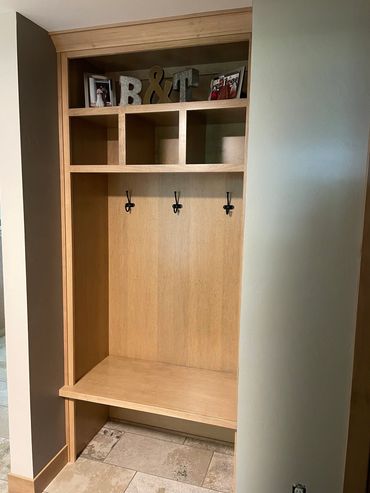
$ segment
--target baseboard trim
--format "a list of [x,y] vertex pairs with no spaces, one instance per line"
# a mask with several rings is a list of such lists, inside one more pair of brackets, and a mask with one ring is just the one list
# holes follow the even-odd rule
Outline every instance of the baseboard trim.
[[66,444],[59,452],[40,472],[35,478],[31,479],[16,475],[11,473],[8,476],[8,493],[42,493],[50,483],[68,462],[68,447]]

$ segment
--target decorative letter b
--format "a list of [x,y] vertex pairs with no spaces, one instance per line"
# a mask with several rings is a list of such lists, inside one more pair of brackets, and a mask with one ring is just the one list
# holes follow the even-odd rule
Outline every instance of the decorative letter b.
[[142,89],[142,84],[141,80],[133,77],[125,76],[120,76],[120,82],[121,92],[120,105],[122,106],[131,104],[135,105],[139,105],[143,102],[139,94]]

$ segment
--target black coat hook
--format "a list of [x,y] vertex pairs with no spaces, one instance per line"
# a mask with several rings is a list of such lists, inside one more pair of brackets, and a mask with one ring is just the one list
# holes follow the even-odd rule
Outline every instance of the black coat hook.
[[224,211],[225,209],[226,215],[229,215],[232,210],[234,209],[234,205],[231,205],[231,194],[230,192],[226,192],[226,194],[227,204],[223,206]]
[[180,193],[176,191],[174,191],[175,203],[172,205],[173,211],[176,215],[178,213],[181,208],[182,210],[183,205],[179,203]]
[[126,191],[127,203],[125,205],[125,210],[127,213],[131,213],[131,210],[134,206],[135,208],[135,203],[132,203],[131,200],[131,195],[127,189]]

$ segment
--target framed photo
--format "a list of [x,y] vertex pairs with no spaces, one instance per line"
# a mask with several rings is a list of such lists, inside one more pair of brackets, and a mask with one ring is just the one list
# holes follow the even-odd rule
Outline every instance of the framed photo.
[[116,104],[115,87],[113,79],[100,75],[85,73],[84,76],[85,104],[86,107],[108,107],[115,106]]
[[226,74],[222,74],[212,79],[210,89],[209,100],[218,100],[240,98],[244,75],[245,67],[241,67],[233,71]]

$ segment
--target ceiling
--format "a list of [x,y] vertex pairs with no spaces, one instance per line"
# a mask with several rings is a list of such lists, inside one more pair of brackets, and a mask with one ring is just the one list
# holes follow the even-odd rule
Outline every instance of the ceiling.
[[252,0],[149,0],[0,0],[0,13],[11,11],[17,11],[47,30],[52,31],[133,21],[211,11],[252,6]]

